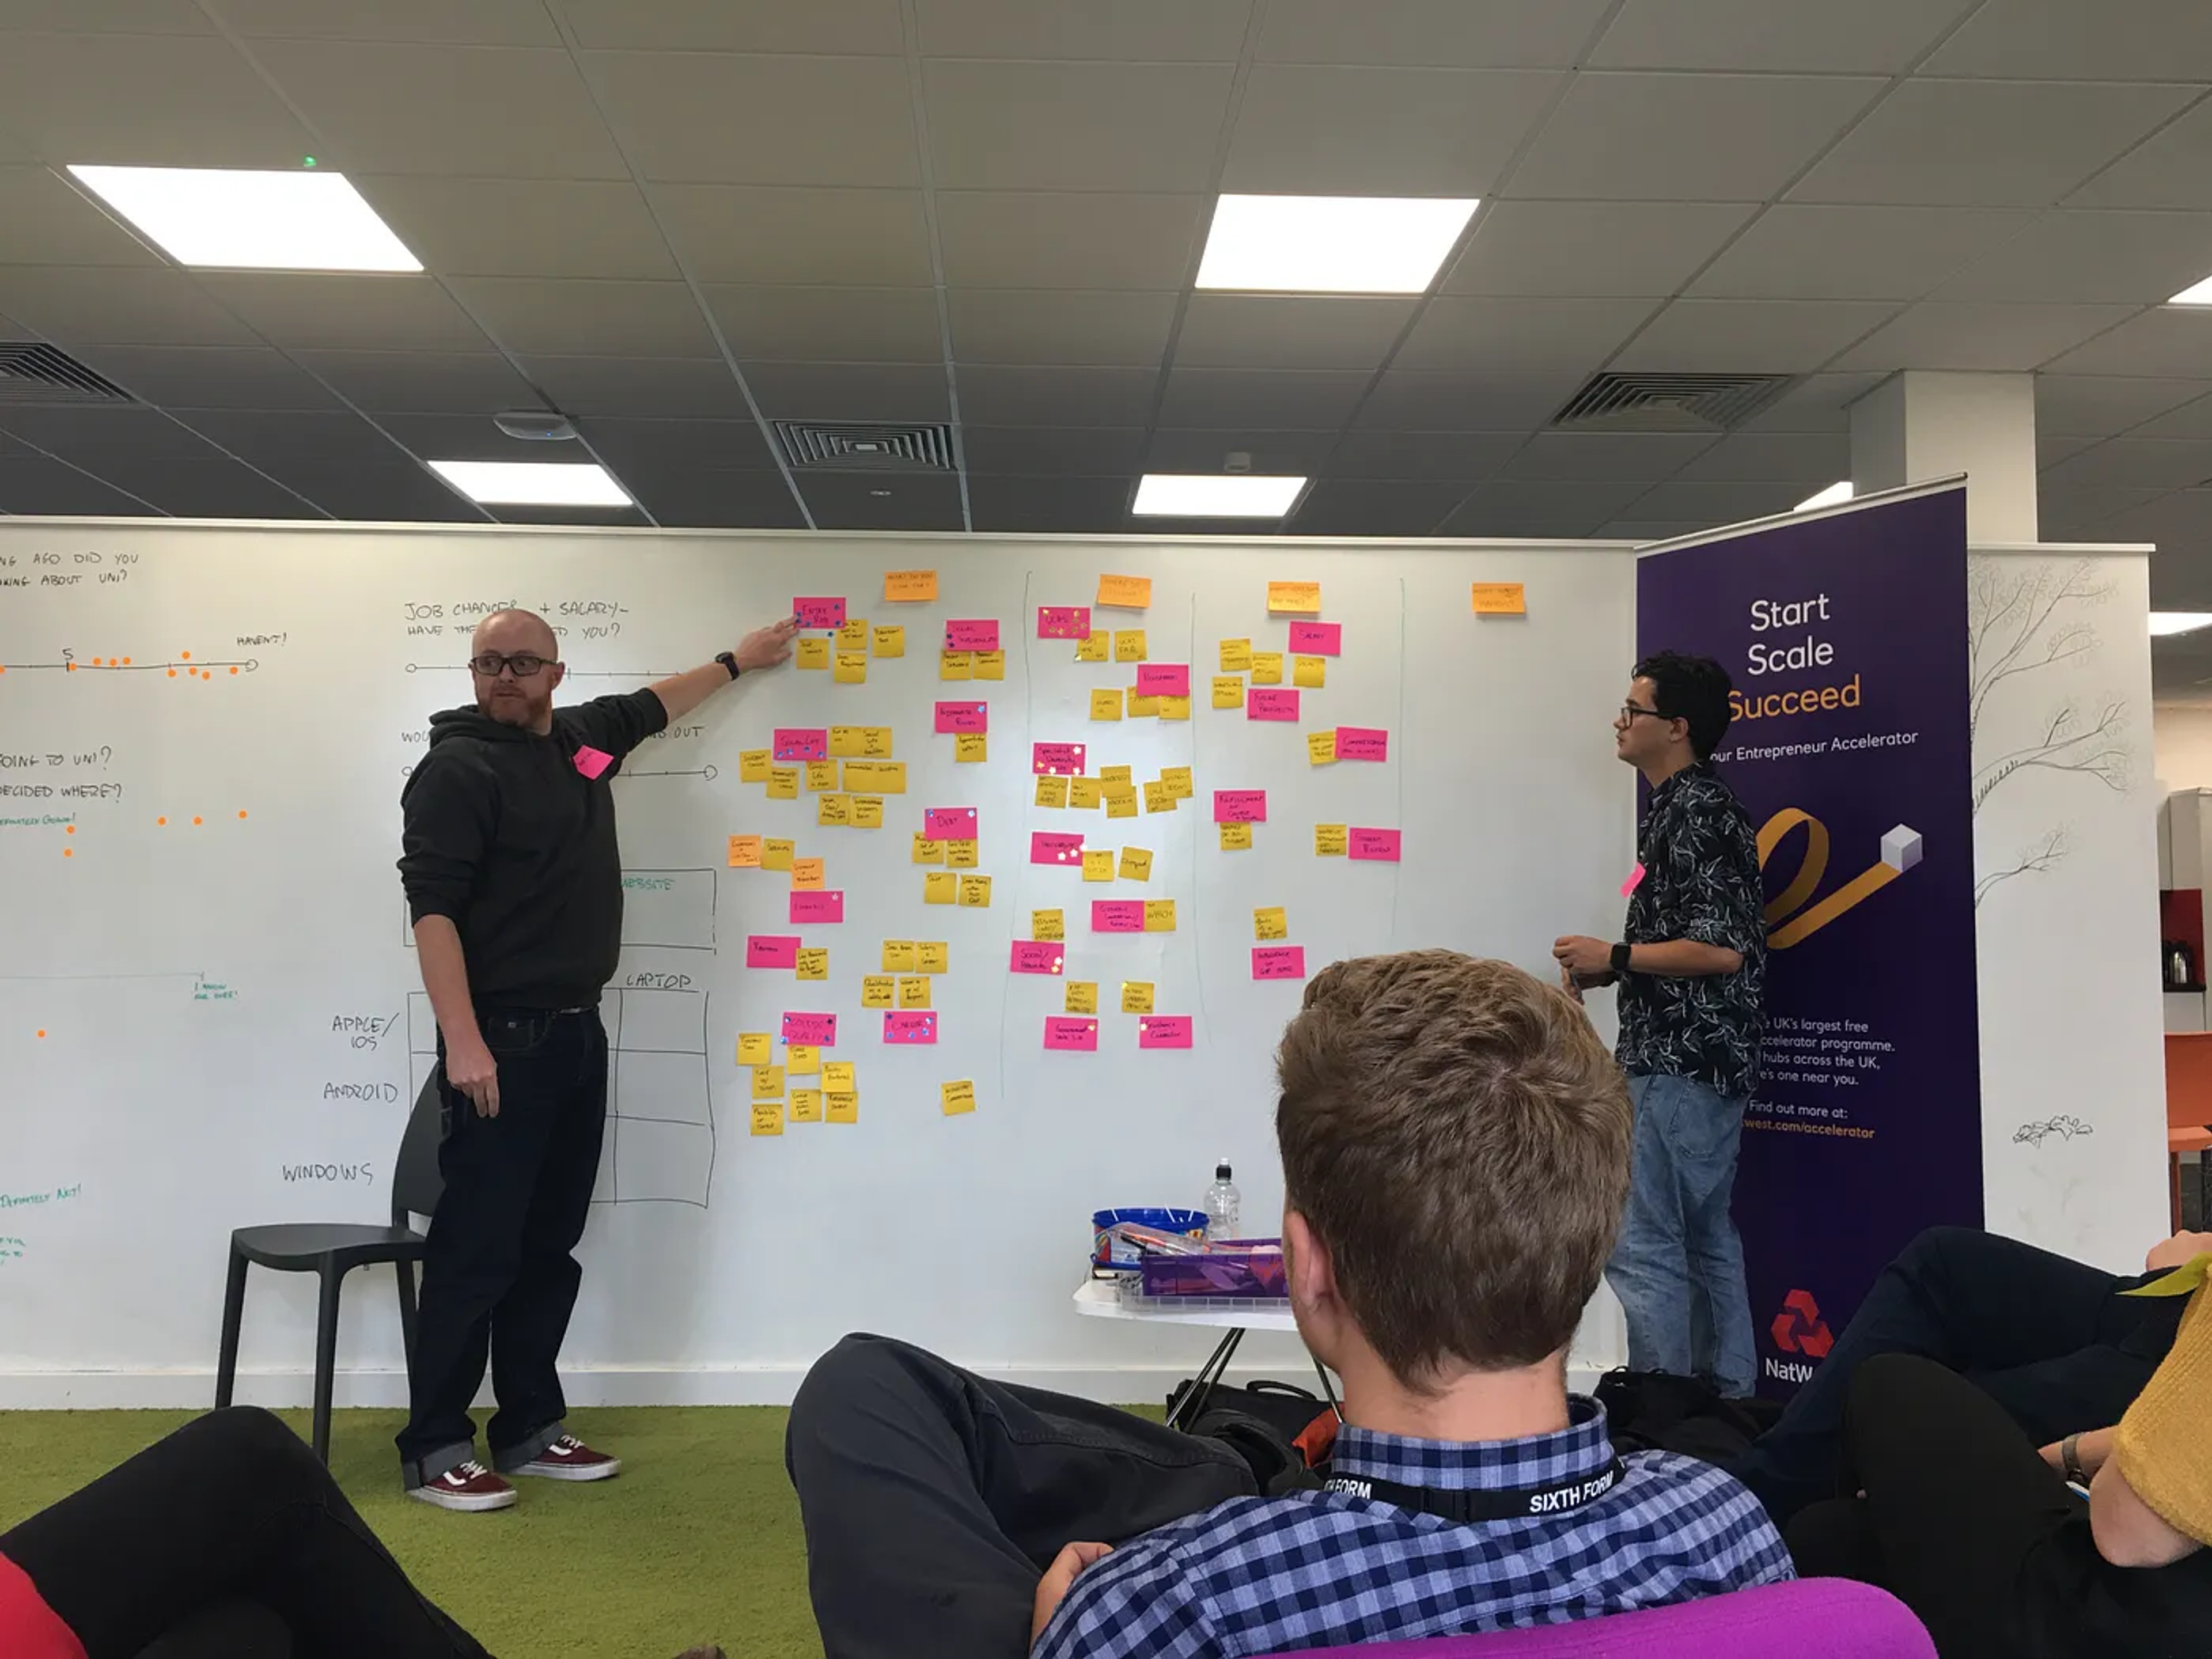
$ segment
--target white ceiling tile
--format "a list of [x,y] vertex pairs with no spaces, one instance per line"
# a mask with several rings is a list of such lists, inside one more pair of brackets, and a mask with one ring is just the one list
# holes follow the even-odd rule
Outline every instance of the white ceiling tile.
[[228,41],[176,35],[23,33],[0,40],[0,124],[55,163],[288,168],[317,148],[310,137]]
[[1784,204],[1771,206],[1690,288],[1693,296],[1719,298],[1917,300],[1978,256],[2003,244],[2033,221],[2033,210]]
[[704,283],[929,287],[933,278],[920,191],[668,185],[656,187],[653,196],[662,227],[694,279]]
[[1851,76],[1611,74],[1579,74],[1510,182],[1508,193],[1515,197],[1759,202],[1771,196],[1838,135],[1888,83],[1881,80]]
[[1323,470],[1324,476],[1354,478],[1395,479],[1449,478],[1470,482],[1497,476],[1527,440],[1525,433],[1396,430],[1356,428],[1341,434]]
[[1270,0],[1256,55],[1261,62],[1504,69],[1573,67],[1609,0],[1365,0],[1350,6],[1339,0]]
[[205,273],[200,280],[206,291],[271,343],[284,348],[476,351],[488,349],[489,343],[462,308],[428,276],[240,271]]
[[1147,368],[962,364],[957,373],[963,422],[991,425],[1146,426],[1150,422],[1159,378],[1156,370]]
[[203,345],[258,343],[251,330],[212,300],[185,273],[167,267],[150,268],[0,265],[0,311],[64,346],[97,343]]
[[628,154],[643,176],[655,181],[902,187],[919,183],[911,97],[904,63],[890,58],[739,55],[610,52],[585,53],[582,62]]
[[629,49],[688,52],[796,53],[899,56],[904,50],[898,0],[808,0],[803,4],[733,4],[728,0],[654,0],[644,5],[634,0],[562,0],[562,9],[580,46],[586,49]]
[[2197,89],[2167,86],[1913,79],[1899,87],[1790,190],[1792,200],[1974,206],[2043,206],[2057,200],[2191,101]]
[[1158,366],[1174,325],[1177,296],[1169,292],[1051,289],[1012,290],[954,289],[947,295],[953,354],[961,362]]
[[951,416],[947,374],[941,363],[917,364],[747,362],[741,365],[763,416],[769,419],[849,420],[874,422],[944,421]]
[[1419,306],[1415,299],[1337,296],[1324,297],[1196,294],[1188,301],[1174,358],[1178,367],[1207,367],[1374,369],[1380,367]]
[[1858,0],[1846,7],[1827,0],[1627,0],[1588,59],[1592,67],[1600,69],[1900,73],[1940,36],[1955,12],[1924,0]]
[[499,346],[510,353],[532,356],[568,355],[708,356],[718,350],[712,334],[688,288],[681,283],[474,277],[453,279],[452,291]]
[[2135,150],[2130,151],[2067,199],[2071,207],[2212,209],[2212,101],[2192,108]]
[[1817,373],[1796,381],[1770,404],[1743,422],[1738,431],[1748,433],[1809,433],[1847,431],[1850,404],[1889,377],[1879,372]]
[[1429,303],[1393,364],[1393,368],[1485,371],[1508,374],[1560,371],[1578,374],[1596,368],[1621,347],[1653,313],[1658,302],[1638,299],[1504,299],[1443,296]]
[[1451,295],[1533,297],[1670,297],[1741,228],[1757,210],[1749,204],[1504,200],[1485,204],[1466,250],[1444,280],[1443,292]]
[[945,356],[935,293],[926,289],[859,289],[811,287],[708,285],[706,297],[732,349],[738,356],[841,362],[941,363]]
[[1060,193],[943,191],[936,201],[945,278],[953,288],[1182,289],[1192,276],[1211,202],[1204,197],[1069,192]]
[[536,407],[542,402],[534,390],[504,358],[489,352],[446,353],[341,350],[300,350],[290,354],[302,367],[321,377],[357,408],[370,410],[473,412],[488,416],[499,410]]
[[1680,300],[1674,302],[1622,351],[1612,367],[1626,369],[1736,373],[1796,373],[1814,370],[1897,313],[1893,303],[1847,301]]
[[1790,511],[1803,496],[1799,481],[1709,481],[1673,480],[1656,484],[1632,504],[1635,517],[1662,520],[1685,520],[1716,525],[1740,522]]
[[1911,307],[1836,362],[1837,368],[1849,370],[1939,369],[1999,371],[2033,369],[2127,319],[2133,308],[2123,306],[1930,302]]
[[2045,469],[2041,475],[2042,484],[2054,489],[2116,485],[2170,489],[2196,486],[2212,478],[2212,440],[2142,438],[2129,436],[2099,444]]
[[0,31],[46,31],[159,34],[214,34],[214,27],[192,0],[0,0]]
[[276,350],[263,347],[182,347],[133,345],[82,348],[75,354],[89,367],[149,404],[162,406],[287,411],[329,410],[337,407],[336,398],[325,387]]
[[1280,429],[1333,430],[1346,423],[1373,379],[1364,371],[1266,371],[1177,368],[1170,374],[1158,417],[1161,425],[1205,428],[1249,427]]
[[1946,283],[1933,297],[1942,300],[1988,300],[2162,304],[2185,288],[2212,274],[2212,214],[2057,210],[2045,214],[2015,238]]
[[1554,480],[1659,480],[1674,476],[1683,466],[1714,444],[1718,434],[1539,432],[1513,459],[1502,475],[1510,478]]
[[2212,11],[2190,0],[2122,0],[2109,5],[2083,6],[2075,0],[1986,0],[1923,65],[1928,75],[2090,81],[2212,81]]
[[4,258],[9,263],[50,264],[103,264],[153,266],[163,264],[162,258],[110,214],[56,173],[40,167],[0,167],[0,222],[9,228]]
[[413,459],[394,449],[388,458],[369,462],[349,460],[342,464],[292,463],[271,469],[287,483],[339,519],[360,522],[436,523],[483,523],[489,514],[469,503]]
[[418,175],[356,175],[354,180],[366,198],[427,269],[441,275],[653,279],[676,276],[677,267],[637,186],[628,181],[441,178]]
[[[1261,64],[1251,70],[1237,118],[1222,188],[1231,192],[1487,197],[1516,151],[1553,100],[1563,76],[1554,72]],[[1196,160],[1210,167],[1211,148],[1200,146]]]
[[210,9],[227,27],[246,37],[316,38],[408,42],[411,44],[562,46],[562,37],[542,0],[378,0],[366,6],[356,0],[207,0]]
[[720,359],[627,358],[590,356],[522,358],[520,368],[548,400],[565,412],[585,416],[740,418],[750,414],[728,365]]
[[2047,365],[2051,372],[2063,374],[2124,375],[2185,378],[2212,378],[2212,309],[2160,307],[2142,313]]
[[915,0],[920,51],[926,57],[1021,59],[1104,59],[1130,62],[1235,62],[1239,55],[1251,9],[1248,0],[1121,0],[1103,8],[1092,0]]
[[316,127],[339,166],[363,172],[576,179],[620,179],[628,172],[567,52],[556,49],[468,47],[329,40],[267,40],[255,44],[255,54],[285,94]]
[[1685,481],[1828,483],[1850,476],[1850,447],[1847,431],[1820,433],[1731,433],[1690,460],[1675,477]]
[[1384,373],[1359,410],[1355,422],[1358,427],[1429,430],[1528,430],[1547,423],[1586,377],[1579,371],[1540,373],[1493,373],[1480,371],[1424,371],[1394,367]]
[[1311,485],[1285,527],[1293,536],[1418,537],[1439,533],[1437,526],[1456,508],[1468,492],[1464,484],[1439,481],[1322,479]]
[[923,65],[929,127],[939,185],[948,189],[1166,191],[1204,191],[1212,180],[1214,153],[1229,102],[1233,71],[1226,65],[1022,63],[933,59]]
[[1164,426],[1152,433],[1142,470],[1152,473],[1216,473],[1228,471],[1228,456],[1239,453],[1249,458],[1246,470],[1259,475],[1312,476],[1320,470],[1334,447],[1337,434],[1334,430],[1289,431],[1242,427],[1228,428]]
[[1133,475],[1141,467],[1148,435],[1142,427],[1108,428],[990,427],[963,422],[961,436],[962,456],[969,472],[1028,475],[1037,477]]
[[2036,378],[2035,389],[2037,428],[2040,434],[2084,434],[2102,438],[2129,429],[2212,392],[2212,381],[2157,377],[2122,377],[2042,374]]

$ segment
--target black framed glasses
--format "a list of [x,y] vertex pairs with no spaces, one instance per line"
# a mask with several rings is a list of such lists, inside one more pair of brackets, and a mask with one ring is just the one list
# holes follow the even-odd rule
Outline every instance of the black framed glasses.
[[1637,705],[1632,702],[1626,702],[1620,708],[1620,714],[1627,724],[1632,725],[1635,719],[1640,716],[1665,719],[1657,709]]
[[534,678],[546,666],[550,659],[536,653],[518,653],[508,655],[495,653],[486,653],[469,659],[468,667],[485,678],[498,678],[503,671],[511,672],[514,678],[522,679]]

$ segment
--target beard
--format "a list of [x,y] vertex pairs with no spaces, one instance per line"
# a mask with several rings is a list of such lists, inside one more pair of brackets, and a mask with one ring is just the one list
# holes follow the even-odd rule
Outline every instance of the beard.
[[501,723],[526,726],[537,724],[550,707],[550,696],[519,690],[501,695],[502,688],[496,688],[479,697],[479,710]]

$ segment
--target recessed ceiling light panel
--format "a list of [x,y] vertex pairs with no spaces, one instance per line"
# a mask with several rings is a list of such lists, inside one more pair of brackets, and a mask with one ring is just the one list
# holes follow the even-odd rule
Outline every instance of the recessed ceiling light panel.
[[2174,306],[2212,307],[2212,276],[2176,294],[2168,303]]
[[1843,480],[1831,485],[1798,503],[1794,511],[1803,512],[1843,503],[1853,499],[1853,487],[1850,480]]
[[632,497],[613,477],[597,463],[561,463],[434,460],[428,463],[433,471],[473,501],[488,505],[535,505],[619,507],[632,505]]
[[1476,199],[1225,195],[1218,199],[1195,285],[1201,289],[1341,294],[1419,294],[1426,291],[1479,204]]
[[2169,636],[2193,632],[2212,626],[2212,613],[2153,611],[2148,614],[2148,630],[2153,637]]
[[1137,516],[1190,518],[1281,519],[1288,511],[1308,481],[1303,476],[1146,474],[1141,478],[1132,511]]
[[197,268],[417,272],[423,268],[342,173],[319,171],[259,171],[71,165],[70,173],[183,265]]

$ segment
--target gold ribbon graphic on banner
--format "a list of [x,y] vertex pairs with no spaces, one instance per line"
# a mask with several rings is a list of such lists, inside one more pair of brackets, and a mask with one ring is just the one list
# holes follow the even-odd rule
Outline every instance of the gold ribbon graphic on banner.
[[1777,951],[1796,945],[1881,889],[1921,860],[1921,836],[1900,824],[1883,838],[1881,859],[1875,865],[1807,908],[1827,870],[1831,844],[1829,831],[1821,822],[1805,811],[1790,806],[1775,813],[1758,831],[1757,848],[1762,872],[1787,836],[1802,824],[1806,830],[1805,850],[1800,868],[1785,887],[1765,908],[1769,947]]

